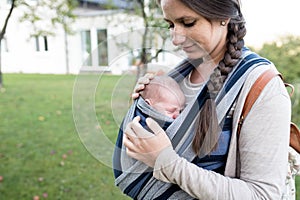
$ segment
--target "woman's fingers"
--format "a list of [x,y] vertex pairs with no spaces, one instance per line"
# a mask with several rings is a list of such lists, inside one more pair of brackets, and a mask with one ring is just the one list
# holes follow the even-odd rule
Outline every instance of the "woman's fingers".
[[144,157],[140,156],[140,154],[135,144],[125,135],[123,139],[123,142],[126,148],[126,154],[131,157],[138,160],[140,159],[140,160]]
[[147,126],[153,131],[155,135],[157,135],[161,133],[164,133],[164,130],[160,127],[158,123],[151,118],[147,118],[146,121]]
[[134,89],[134,93],[131,95],[133,100],[137,99],[138,98],[140,94],[138,93],[141,92],[143,89],[144,91],[145,85],[146,84],[140,84],[138,82]]
[[151,73],[147,73],[146,75],[145,73],[145,76],[139,78],[137,82],[137,84],[134,89],[134,92],[132,96],[133,99],[137,98],[139,95],[138,93],[144,89],[145,87],[145,85],[149,84],[152,79],[154,78],[155,74]]
[[163,129],[153,119],[147,118],[146,121],[149,127],[155,134],[152,133],[143,128],[139,122],[141,117],[135,117],[126,127],[123,142],[126,147],[126,152],[130,157],[134,158],[143,162],[149,166],[153,167],[156,159],[160,152],[165,148],[171,145],[171,143],[168,137],[165,133]]
[[152,80],[155,76],[157,74],[151,73],[146,73],[145,76],[146,77],[150,80]]
[[[149,137],[149,136],[150,133],[142,127],[140,123],[139,124],[140,118],[140,116],[136,116],[126,127],[125,131],[126,139],[130,141],[132,143],[128,143],[128,147],[132,150],[136,152],[138,146],[139,147],[140,147],[140,143],[143,142],[142,138]],[[148,132],[148,134],[146,133]],[[136,148],[133,148],[134,147]]]
[[149,84],[149,83],[155,76],[155,74],[151,73],[146,73],[146,74],[138,79],[137,83],[140,84],[144,84],[142,85],[148,84]]
[[123,138],[123,142],[127,149],[125,150],[128,152],[134,152],[135,146],[131,138],[130,140],[130,136],[129,138],[128,135],[125,134]]
[[143,127],[142,126],[136,118],[134,118],[133,122],[132,120],[132,125],[131,127],[137,138],[138,137],[140,139],[146,139],[150,137],[151,137],[155,136],[150,132],[148,131]]
[[139,97],[139,93],[133,93],[131,96],[132,99],[134,100],[138,98]]
[[162,149],[172,144],[169,138],[165,132],[159,125],[158,123],[151,118],[147,118],[146,121],[147,126],[151,129],[157,138],[157,143],[159,143],[156,148],[157,150]]

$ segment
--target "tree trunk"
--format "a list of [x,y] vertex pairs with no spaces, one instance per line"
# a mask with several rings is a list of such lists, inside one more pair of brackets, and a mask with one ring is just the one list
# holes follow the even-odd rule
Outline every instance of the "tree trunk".
[[65,54],[66,58],[65,63],[66,61],[66,74],[69,74],[70,73],[69,64],[69,58],[68,43],[68,39],[66,29],[64,29],[64,33],[65,47]]
[[2,72],[0,70],[0,90],[3,86],[3,83]]
[[16,0],[12,0],[11,2],[11,6],[8,14],[6,18],[2,29],[1,28],[0,37],[0,88],[4,87],[3,86],[2,71],[2,59],[1,57],[2,53],[1,48],[2,50],[1,46],[1,42],[5,35],[6,30],[8,23],[9,20],[13,11],[13,8],[14,10]]
[[3,82],[2,73],[2,56],[1,58],[2,54],[1,48],[2,50],[1,45],[1,39],[0,42],[0,90],[3,86]]

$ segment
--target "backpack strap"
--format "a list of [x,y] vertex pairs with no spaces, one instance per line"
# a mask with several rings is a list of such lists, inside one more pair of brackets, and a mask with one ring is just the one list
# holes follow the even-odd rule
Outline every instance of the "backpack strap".
[[252,86],[246,98],[242,112],[239,120],[237,133],[238,135],[237,134],[238,138],[240,134],[240,130],[244,120],[248,114],[252,107],[255,102],[259,96],[261,92],[270,80],[274,77],[278,75],[282,76],[278,73],[278,72],[271,68],[262,73],[255,82]]
[[[262,73],[252,86],[246,98],[242,112],[239,120],[237,132],[237,138],[239,138],[241,128],[244,120],[248,114],[252,107],[255,102],[264,88],[271,79],[278,75],[282,78],[281,74],[275,70],[273,69],[269,69]],[[300,152],[300,131],[296,124],[292,122],[290,124],[290,146],[295,149],[299,154]],[[292,95],[294,91],[294,87],[290,84],[285,84],[286,87],[290,87],[292,91],[291,91],[290,95]]]

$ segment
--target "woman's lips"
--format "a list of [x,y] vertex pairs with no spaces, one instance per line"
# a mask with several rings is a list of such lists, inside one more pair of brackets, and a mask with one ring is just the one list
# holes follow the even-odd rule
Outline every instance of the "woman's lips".
[[181,48],[186,52],[192,52],[194,50],[194,46],[196,45],[192,44],[194,45],[185,46]]

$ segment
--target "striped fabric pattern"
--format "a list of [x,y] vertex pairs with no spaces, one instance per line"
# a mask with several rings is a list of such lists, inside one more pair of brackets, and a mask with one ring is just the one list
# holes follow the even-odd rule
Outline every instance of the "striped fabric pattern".
[[[123,135],[123,131],[128,123],[134,118],[137,109],[138,101],[136,100],[129,110],[122,123],[117,138],[113,160],[113,165],[115,180],[115,184],[127,195],[134,199],[194,199],[176,185],[159,181],[152,176],[152,169],[141,162],[128,157],[122,142]],[[191,144],[194,133],[194,125],[200,110],[208,96],[208,90],[205,85],[191,103],[187,105],[183,111],[171,124],[166,130],[166,133],[171,140],[173,147],[178,154],[191,162],[199,162],[198,157],[205,158],[205,154],[198,156],[192,151]],[[256,67],[266,64],[271,64],[268,60],[260,57],[245,47],[243,50],[243,57],[241,60],[229,75],[224,84],[222,89],[216,98],[217,111],[219,124],[223,129],[223,131],[228,131],[228,126],[224,125],[227,114],[237,97],[249,73]],[[178,82],[182,81],[194,68],[198,64],[202,62],[201,60],[194,61],[184,60],[168,74]],[[198,166],[202,166],[201,162]]]

